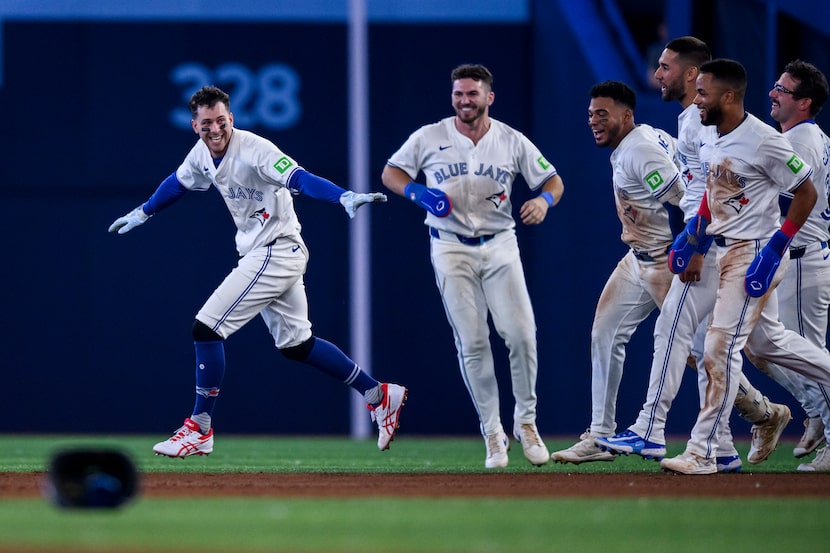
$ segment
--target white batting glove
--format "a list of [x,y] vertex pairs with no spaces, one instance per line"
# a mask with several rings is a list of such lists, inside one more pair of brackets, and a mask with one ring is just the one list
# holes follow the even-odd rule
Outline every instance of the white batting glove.
[[111,224],[108,230],[110,232],[118,232],[118,234],[123,234],[144,223],[150,216],[143,211],[143,204],[124,216],[118,218]]
[[387,202],[387,197],[385,194],[377,192],[371,193],[356,193],[351,191],[347,191],[340,196],[339,201],[346,211],[350,218],[354,218],[357,210],[361,206],[367,203],[380,202]]

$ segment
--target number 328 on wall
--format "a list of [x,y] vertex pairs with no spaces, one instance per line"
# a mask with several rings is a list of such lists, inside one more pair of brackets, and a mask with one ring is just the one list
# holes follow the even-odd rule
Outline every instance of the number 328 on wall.
[[[297,95],[300,84],[299,75],[290,67],[283,64],[271,64],[263,66],[257,74],[238,62],[223,64],[213,70],[201,64],[188,62],[179,65],[172,70],[170,77],[173,83],[180,88],[184,106],[186,106],[193,92],[205,85],[215,84],[230,94],[235,124],[241,128],[263,127],[276,130],[290,128],[298,122],[302,111],[300,102]],[[170,121],[175,127],[191,129],[191,115],[187,107],[178,107],[170,111]]]

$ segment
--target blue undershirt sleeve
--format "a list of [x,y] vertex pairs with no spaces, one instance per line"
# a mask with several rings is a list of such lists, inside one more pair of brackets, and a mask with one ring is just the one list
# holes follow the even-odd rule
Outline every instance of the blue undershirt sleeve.
[[152,215],[173,204],[179,199],[188,191],[178,180],[174,172],[166,178],[143,206],[143,211],[148,215]]
[[323,178],[317,176],[305,170],[299,169],[292,174],[288,184],[288,188],[295,192],[303,194],[316,199],[325,200],[334,203],[339,203],[340,197],[346,190]]
[[669,223],[673,237],[676,238],[679,234],[685,230],[684,215],[683,211],[679,207],[668,202],[662,203],[668,213]]

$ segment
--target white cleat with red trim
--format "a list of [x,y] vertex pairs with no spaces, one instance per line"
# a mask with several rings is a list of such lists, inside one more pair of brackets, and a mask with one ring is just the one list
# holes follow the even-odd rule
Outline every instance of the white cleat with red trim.
[[377,423],[379,431],[379,435],[377,445],[380,450],[386,450],[393,439],[399,426],[399,414],[407,398],[408,390],[404,387],[396,384],[386,383],[382,383],[383,399],[381,403],[374,407],[367,405],[371,412],[371,419]]
[[201,434],[199,425],[189,418],[186,418],[182,427],[177,430],[172,437],[165,441],[157,443],[153,448],[154,452],[158,455],[164,455],[170,457],[180,457],[181,458],[192,455],[207,455],[213,452],[213,428],[206,434]]

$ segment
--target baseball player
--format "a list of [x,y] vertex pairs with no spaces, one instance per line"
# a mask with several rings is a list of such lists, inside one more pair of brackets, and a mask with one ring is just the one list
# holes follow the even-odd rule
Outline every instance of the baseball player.
[[590,426],[570,448],[552,453],[552,459],[558,462],[614,461],[614,455],[598,448],[594,438],[612,435],[615,429],[616,399],[622,376],[626,345],[639,324],[656,308],[661,306],[671,283],[672,275],[666,268],[667,253],[675,234],[683,229],[683,216],[679,204],[684,192],[682,181],[674,160],[674,141],[664,132],[634,121],[635,91],[620,81],[607,81],[596,85],[590,91],[588,122],[597,146],[613,148],[610,158],[613,171],[612,181],[618,216],[622,224],[622,240],[631,248],[621,260],[608,279],[597,304],[591,337],[592,387],[592,413]]
[[387,449],[398,427],[400,411],[407,396],[406,387],[376,381],[334,345],[312,334],[303,279],[309,257],[293,205],[292,194],[302,193],[311,197],[341,204],[351,218],[362,204],[387,200],[382,193],[356,194],[308,172],[271,142],[250,132],[234,128],[229,96],[218,88],[209,85],[195,92],[189,100],[193,129],[199,139],[176,171],[164,180],[149,200],[112,224],[108,230],[123,235],[191,191],[204,191],[213,186],[220,192],[237,227],[236,242],[240,261],[199,310],[192,328],[196,358],[196,398],[192,414],[170,438],[154,445],[157,454],[173,457],[211,454],[214,441],[212,416],[225,371],[224,341],[258,314],[262,316],[280,352],[289,359],[308,364],[341,381],[363,394],[379,429],[378,448]]
[[[492,73],[483,65],[462,65],[452,70],[452,104],[456,115],[417,129],[389,159],[381,176],[386,187],[425,208],[430,238],[431,260],[447,317],[453,331],[461,374],[476,409],[486,446],[485,468],[507,467],[508,438],[500,420],[499,395],[489,337],[488,313],[508,348],[512,388],[515,401],[513,435],[522,445],[525,457],[535,466],[547,463],[550,455],[536,428],[536,397],[537,361],[536,326],[519,253],[510,198],[515,177],[520,172],[533,191],[541,189],[540,195],[522,205],[519,214],[524,224],[541,224],[549,208],[560,201],[564,185],[555,168],[524,135],[488,115],[495,97]],[[425,174],[427,186],[413,181],[421,170]]]
[[[828,194],[830,190],[830,140],[813,119],[828,98],[828,84],[824,75],[812,64],[797,60],[787,64],[782,74],[769,93],[772,118],[781,125],[781,129],[801,158],[814,169],[812,180],[817,189],[817,200],[806,222],[793,239],[790,249],[790,263],[783,279],[777,289],[780,321],[787,327],[799,333],[821,348],[825,348],[830,300],[830,256],[828,224]],[[830,432],[823,422],[830,420],[828,402],[823,387],[794,372],[785,370],[774,364],[760,364],[751,358],[754,363],[771,376],[797,398],[806,411],[805,432],[794,452],[796,457],[803,457],[819,446]],[[830,471],[830,455],[825,447],[818,452],[813,462],[799,465],[798,470]]]
[[[596,438],[596,444],[604,451],[619,454],[638,454],[647,459],[661,460],[666,454],[664,430],[668,411],[679,389],[690,351],[697,366],[700,392],[703,398],[708,381],[702,362],[702,344],[717,289],[715,254],[711,252],[705,257],[699,253],[692,257],[689,267],[673,280],[655,325],[655,342],[647,398],[636,422],[626,430],[613,436]],[[705,180],[701,174],[699,158],[701,124],[697,106],[692,103],[696,93],[696,79],[700,65],[711,58],[708,45],[694,37],[681,37],[668,42],[654,76],[662,85],[662,98],[666,101],[678,100],[684,108],[678,118],[677,155],[686,186],[685,194],[680,203],[687,220],[692,218],[699,205],[705,189]],[[773,451],[783,429],[790,418],[789,409],[784,405],[772,403],[751,385],[742,372],[737,405],[744,418],[755,425],[753,435],[753,449],[749,456],[750,463],[762,462]],[[718,456],[716,460],[718,472],[739,472],[743,463],[734,446],[727,418],[722,418],[718,427]]]
[[[706,189],[697,214],[672,246],[669,263],[673,272],[682,272],[706,235],[712,235],[717,246],[718,290],[704,344],[704,363],[709,380],[704,401],[685,451],[676,457],[663,459],[660,464],[665,470],[685,474],[711,474],[717,472],[716,429],[721,419],[728,416],[737,394],[742,361],[741,352],[756,325],[763,327],[763,340],[752,341],[751,349],[774,361],[778,361],[770,345],[793,354],[808,366],[797,368],[823,384],[830,384],[830,366],[827,362],[827,353],[794,332],[786,331],[778,320],[777,299],[773,292],[785,273],[778,267],[789,262],[789,243],[806,220],[816,201],[816,191],[811,180],[812,168],[801,160],[783,136],[744,110],[743,100],[746,89],[746,72],[742,65],[734,60],[718,59],[702,64],[697,78],[695,103],[698,107],[704,128],[700,136],[700,157],[706,180]],[[791,192],[793,197],[783,224],[779,229],[778,195],[781,190]]]

